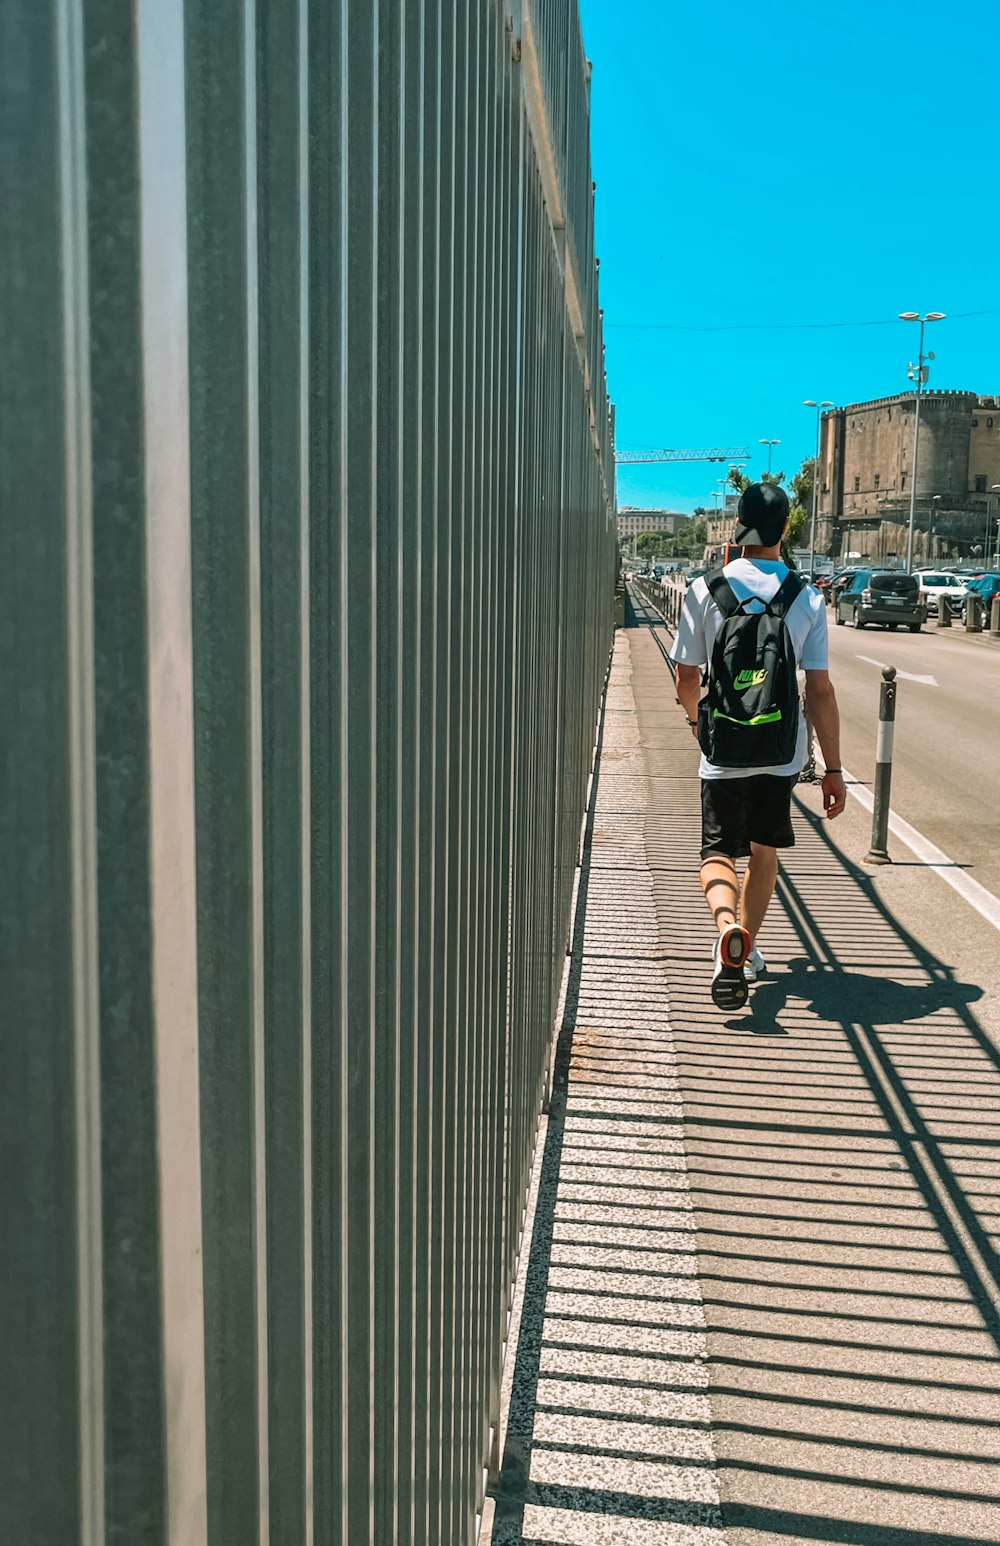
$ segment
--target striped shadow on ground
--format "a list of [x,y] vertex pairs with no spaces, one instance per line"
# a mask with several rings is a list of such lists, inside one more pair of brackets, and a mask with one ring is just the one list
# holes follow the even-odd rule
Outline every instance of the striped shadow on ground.
[[[729,1546],[957,1546],[1000,1540],[1000,1315],[1000,1122],[1000,1054],[977,1010],[983,993],[916,938],[867,874],[830,840],[813,791],[798,791],[793,815],[797,846],[782,856],[779,886],[760,939],[769,970],[739,1014],[720,1016],[707,995],[711,924],[699,890],[696,762],[664,658],[667,631],[637,602],[628,630],[630,671],[650,793],[641,836],[653,885],[672,1027],[706,1327],[709,1386],[722,1512]],[[669,774],[684,749],[690,758],[687,776]]]
[[957,1546],[1000,1540],[999,1211],[1000,1055],[974,1013],[979,992],[929,953],[883,905],[868,878],[830,844],[805,795],[796,803],[797,848],[788,854],[762,941],[770,969],[742,1013],[721,1017],[707,995],[711,925],[697,883],[697,779],[662,651],[663,629],[634,627],[618,637],[577,915],[571,978],[524,1292],[524,1307],[492,1540],[504,1546],[720,1542],[733,1546]]
[[[616,782],[606,771],[629,761],[638,745],[638,731],[620,635],[610,678],[579,889],[569,977],[527,1267],[501,1471],[493,1493],[492,1546],[541,1542],[580,1546],[725,1546],[712,1449],[704,1325],[682,1139],[681,1111],[666,1002],[666,980],[653,889],[643,850],[641,818],[631,823],[639,843],[624,845]],[[616,858],[615,870],[600,869],[597,862],[610,847]]]

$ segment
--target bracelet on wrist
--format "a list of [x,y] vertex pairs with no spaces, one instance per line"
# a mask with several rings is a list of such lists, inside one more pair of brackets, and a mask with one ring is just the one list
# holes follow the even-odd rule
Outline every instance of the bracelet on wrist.
[[826,767],[826,774],[842,774],[843,770],[838,767],[834,768]]

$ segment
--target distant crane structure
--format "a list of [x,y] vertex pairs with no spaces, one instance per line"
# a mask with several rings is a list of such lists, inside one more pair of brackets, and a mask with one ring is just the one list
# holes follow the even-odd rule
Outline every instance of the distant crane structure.
[[711,462],[721,462],[747,460],[750,455],[748,447],[714,447],[698,449],[663,449],[623,452],[616,452],[615,459],[618,464],[670,463],[706,461]]

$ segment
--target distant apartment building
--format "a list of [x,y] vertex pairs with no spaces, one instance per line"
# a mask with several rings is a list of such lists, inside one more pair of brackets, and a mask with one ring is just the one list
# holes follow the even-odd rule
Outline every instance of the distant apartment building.
[[913,469],[914,397],[912,392],[836,408],[823,414],[820,462],[821,475],[817,527],[817,549],[841,556],[853,550],[872,560],[888,562],[905,554],[907,528],[915,478],[914,549],[917,558],[965,557],[984,540],[990,525],[1000,513],[1000,496],[992,490],[1000,481],[1000,397],[960,391],[927,391],[921,396],[918,465]]
[[690,515],[680,512],[658,509],[640,509],[633,507],[624,507],[619,509],[617,520],[619,540],[629,540],[633,537],[643,533],[652,532],[673,536],[678,534],[691,519]]
[[732,540],[736,525],[739,494],[734,491],[726,494],[722,513],[706,517],[706,536],[705,553],[708,555]]

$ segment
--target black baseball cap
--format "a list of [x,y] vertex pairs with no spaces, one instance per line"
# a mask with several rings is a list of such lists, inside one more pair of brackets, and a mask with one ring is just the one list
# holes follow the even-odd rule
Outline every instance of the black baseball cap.
[[789,503],[786,493],[780,486],[770,483],[750,484],[741,495],[738,505],[738,523],[733,542],[742,546],[754,546],[771,547],[779,542],[789,515]]

